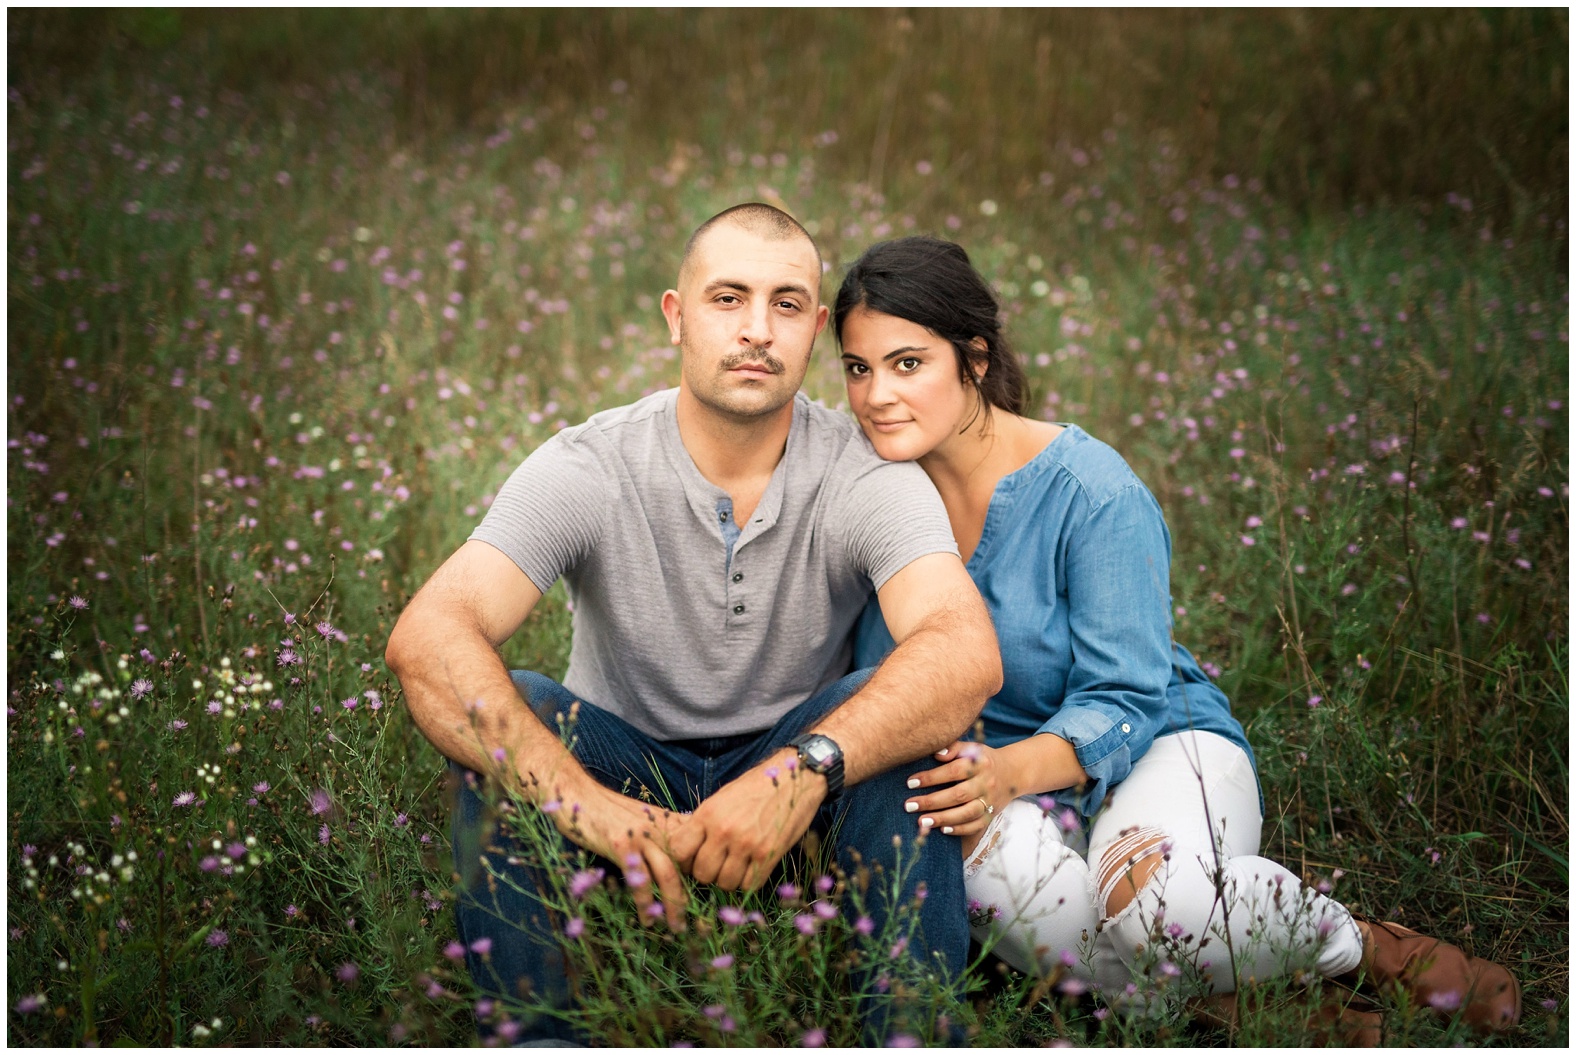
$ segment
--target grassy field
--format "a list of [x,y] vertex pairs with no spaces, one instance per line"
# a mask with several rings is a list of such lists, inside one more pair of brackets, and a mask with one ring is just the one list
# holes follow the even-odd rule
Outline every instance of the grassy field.
[[[1044,417],[1079,423],[1123,452],[1164,505],[1175,540],[1176,633],[1230,694],[1258,757],[1268,805],[1264,850],[1363,911],[1408,923],[1511,965],[1526,989],[1520,1045],[1568,1042],[1568,250],[1566,13],[685,13],[22,13],[9,16],[7,695],[8,1040],[14,1044],[469,1044],[475,1003],[455,943],[441,759],[413,727],[380,657],[401,605],[470,530],[514,464],[556,429],[677,381],[657,301],[696,222],[742,199],[784,204],[816,235],[836,279],[871,241],[926,230],[961,241],[998,289]],[[847,935],[814,908],[849,891],[804,888],[732,904],[701,897],[693,935],[635,948],[617,890],[596,888],[583,916],[589,1023],[620,1043],[846,1043],[858,1036],[845,996]],[[1281,989],[1255,995],[1238,1034],[1203,1033],[1169,1018],[1111,1014],[1098,997],[980,973],[968,998],[934,1006],[984,1044],[1297,1043],[1305,1033]],[[560,586],[505,651],[511,665],[563,672],[569,618]],[[1436,1044],[1463,1039],[1455,1028],[1396,1007],[1387,1040]],[[830,406],[843,402],[834,345],[823,338],[806,387]]]

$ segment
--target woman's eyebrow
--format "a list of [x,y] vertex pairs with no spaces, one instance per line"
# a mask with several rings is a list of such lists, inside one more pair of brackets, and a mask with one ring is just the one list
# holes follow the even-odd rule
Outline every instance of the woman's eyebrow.
[[882,357],[883,362],[889,361],[895,358],[916,352],[923,352],[929,350],[928,346],[906,346],[895,349]]

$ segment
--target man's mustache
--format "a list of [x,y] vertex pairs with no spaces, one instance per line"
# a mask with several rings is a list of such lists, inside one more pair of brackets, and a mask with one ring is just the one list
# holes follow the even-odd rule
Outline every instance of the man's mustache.
[[783,374],[785,367],[781,360],[774,357],[761,346],[753,345],[724,359],[720,367],[724,372],[752,364],[756,364],[775,375]]

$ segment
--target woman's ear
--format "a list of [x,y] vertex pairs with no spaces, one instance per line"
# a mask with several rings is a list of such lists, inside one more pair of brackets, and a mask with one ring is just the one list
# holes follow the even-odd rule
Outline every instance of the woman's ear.
[[970,360],[970,365],[977,380],[983,380],[988,370],[988,357],[989,347],[986,341],[981,337],[976,337],[970,340],[970,347],[982,358]]

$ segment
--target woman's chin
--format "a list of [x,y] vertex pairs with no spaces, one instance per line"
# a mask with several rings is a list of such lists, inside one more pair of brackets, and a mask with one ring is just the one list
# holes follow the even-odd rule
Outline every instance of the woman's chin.
[[865,432],[877,454],[885,461],[914,461],[927,453],[922,444],[914,442],[914,438],[902,435],[883,434],[867,428]]

